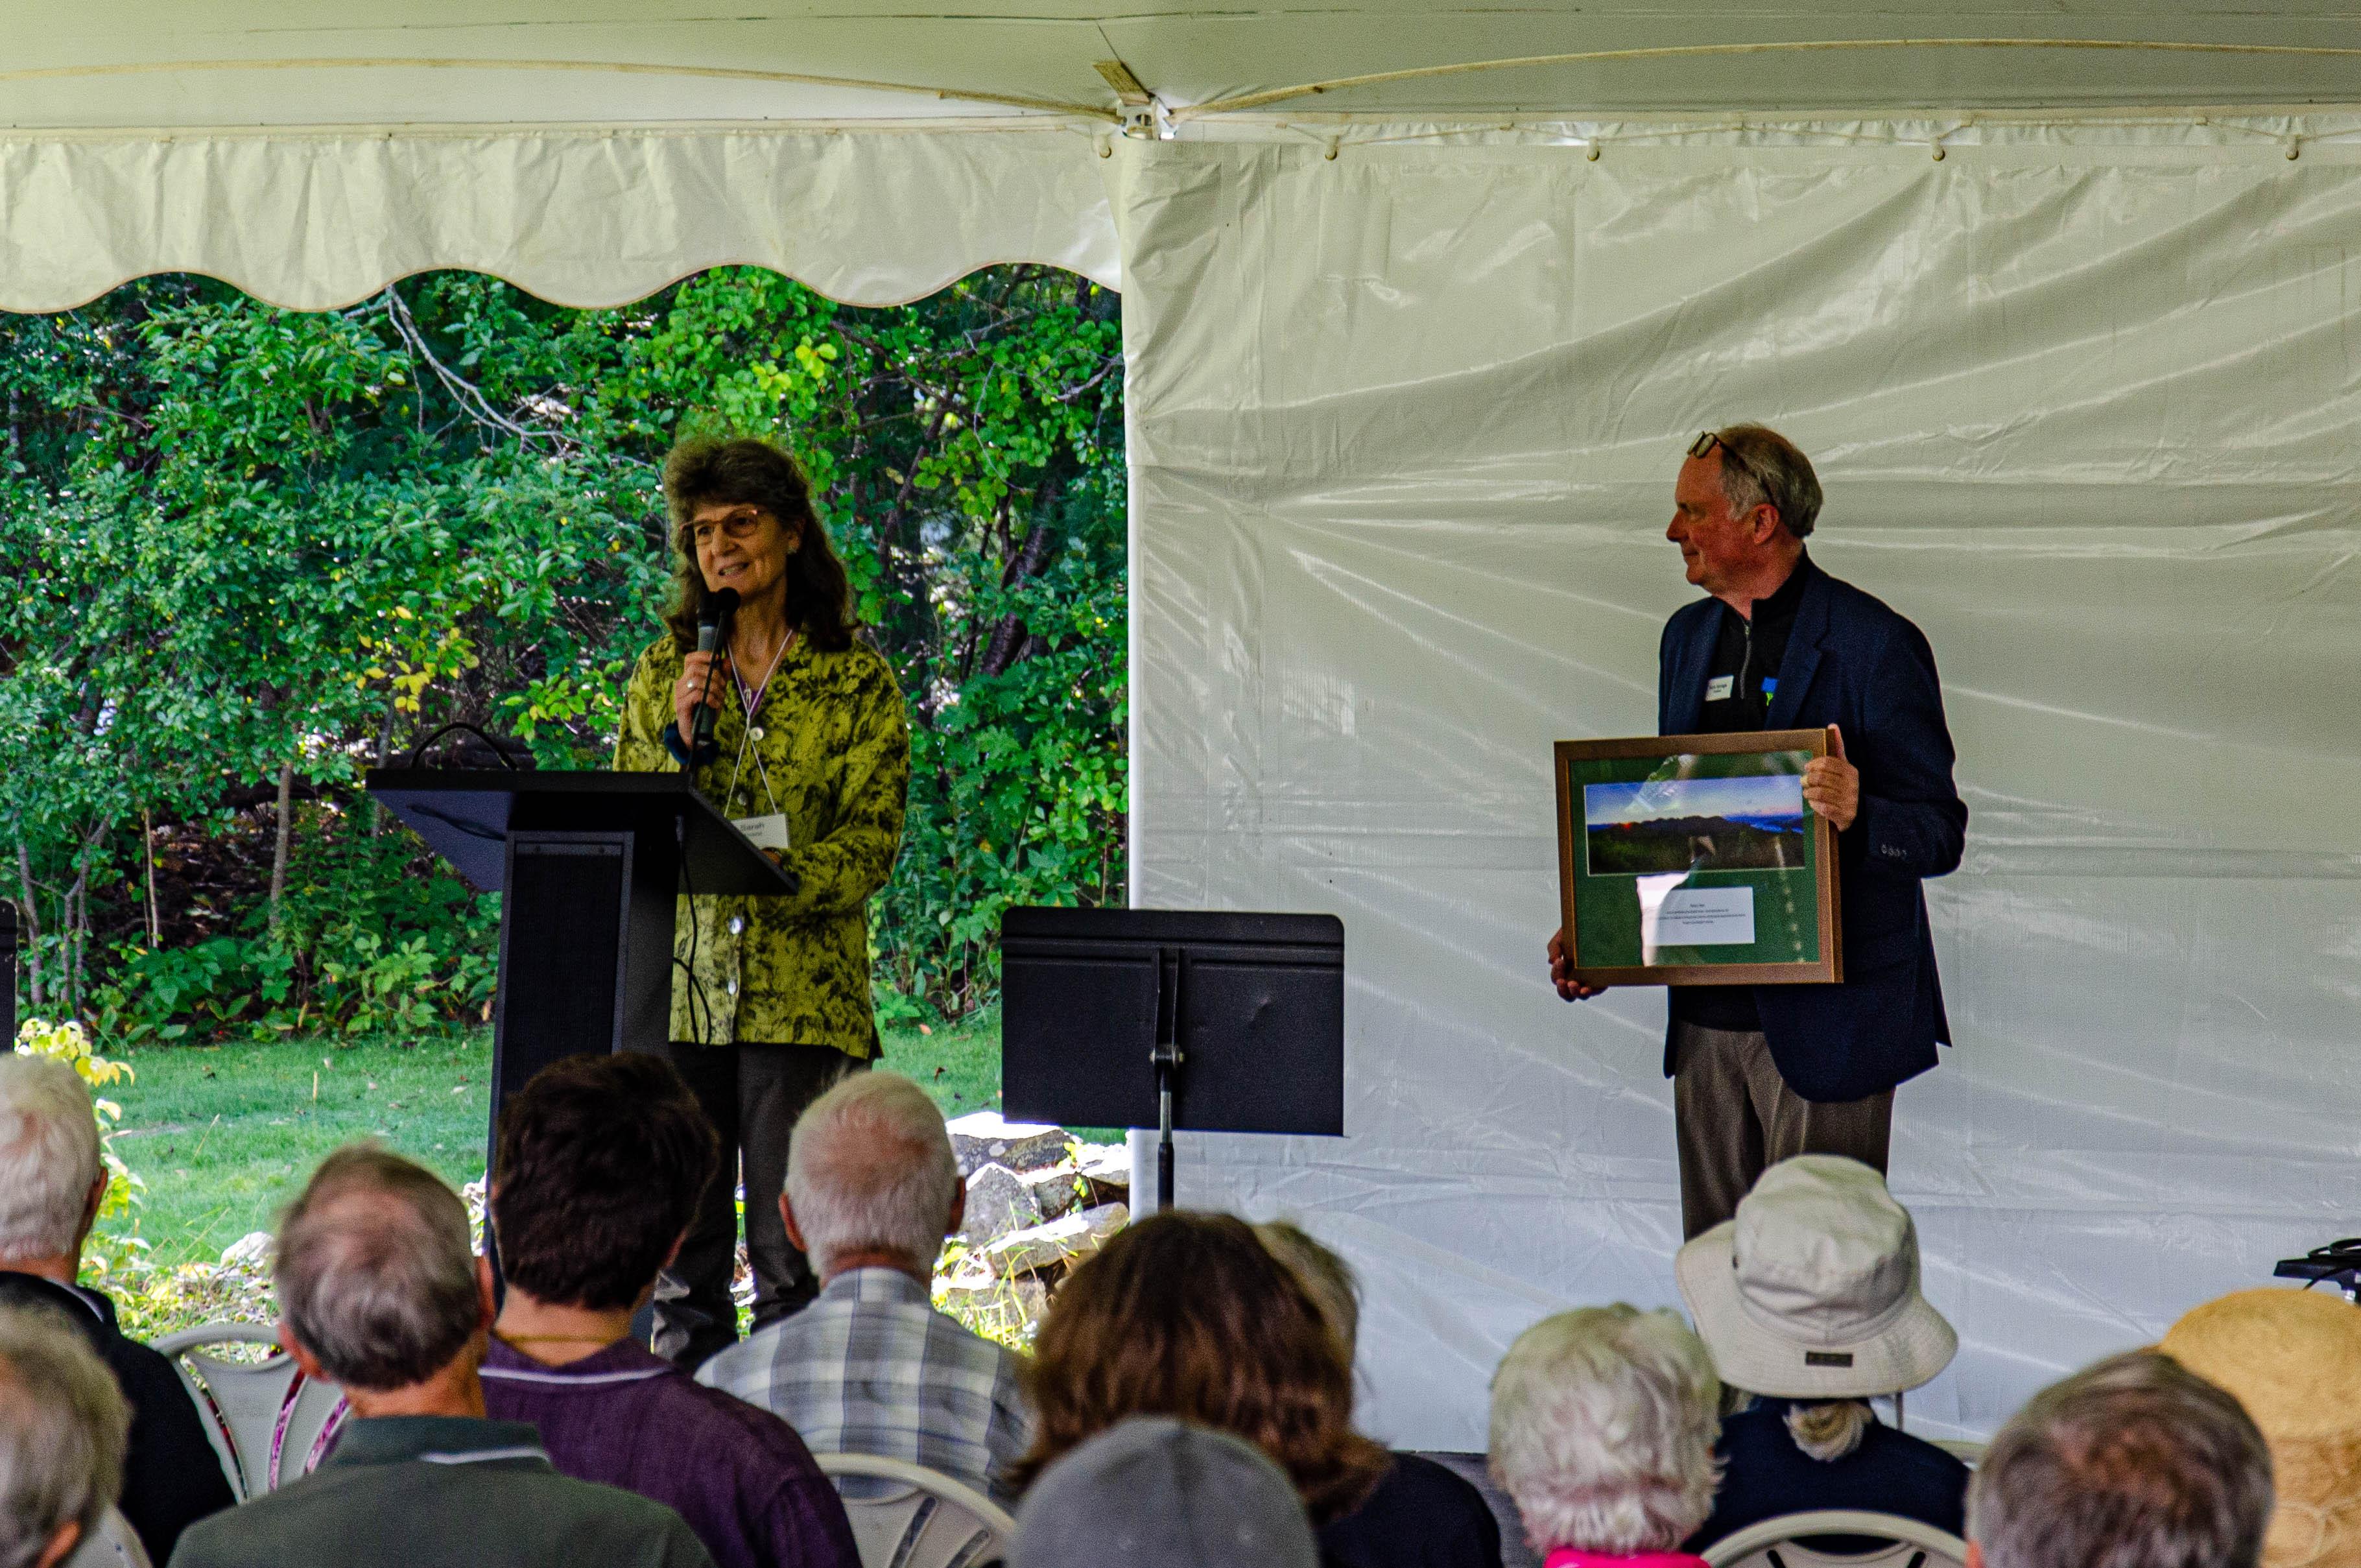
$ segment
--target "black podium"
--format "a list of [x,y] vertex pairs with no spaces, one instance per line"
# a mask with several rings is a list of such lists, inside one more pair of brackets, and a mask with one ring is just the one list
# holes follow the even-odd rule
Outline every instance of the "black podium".
[[545,1065],[567,1056],[630,1049],[661,1050],[668,1036],[676,894],[791,894],[798,884],[697,792],[686,774],[384,768],[367,774],[368,791],[427,841],[474,889],[503,893],[490,1113],[495,1130],[501,1101]]
[[1100,1126],[1159,1127],[1159,1205],[1172,1202],[1172,1129],[1341,1136],[1344,1127],[1344,927],[1333,915],[1035,907],[1009,908],[1002,925],[1004,1113],[1014,1119]]

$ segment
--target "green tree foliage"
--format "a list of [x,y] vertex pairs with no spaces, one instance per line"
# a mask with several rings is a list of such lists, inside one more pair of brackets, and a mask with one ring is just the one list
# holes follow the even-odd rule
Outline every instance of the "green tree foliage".
[[[900,673],[912,711],[916,766],[906,849],[873,928],[889,1012],[961,1014],[991,993],[990,935],[1009,903],[1120,900],[1126,790],[1120,346],[1114,297],[1068,274],[1010,267],[896,310],[846,309],[773,273],[723,269],[620,310],[564,311],[472,274],[414,278],[342,313],[284,312],[201,279],[147,279],[62,316],[0,319],[6,469],[0,477],[0,565],[17,589],[0,608],[0,844],[36,939],[31,990],[45,1007],[136,1022],[132,1032],[380,1025],[475,1013],[489,995],[492,908],[439,873],[407,834],[381,830],[357,793],[360,773],[451,719],[522,740],[545,768],[604,766],[630,663],[654,635],[667,567],[659,466],[676,435],[712,429],[781,439],[807,463],[873,636]],[[151,847],[252,867],[283,784],[293,805],[281,906],[267,909],[258,877],[225,873],[227,893],[148,901]]]

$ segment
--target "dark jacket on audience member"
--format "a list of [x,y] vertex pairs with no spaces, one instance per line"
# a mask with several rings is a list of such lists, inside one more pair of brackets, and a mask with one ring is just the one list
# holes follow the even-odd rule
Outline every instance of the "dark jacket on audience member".
[[494,1337],[480,1372],[488,1412],[495,1420],[525,1422],[536,1427],[552,1461],[564,1475],[628,1489],[680,1512],[721,1568],[860,1568],[858,1551],[841,1500],[793,1428],[776,1416],[694,1381],[690,1376],[629,1340],[563,1366],[545,1366]]
[[711,1558],[675,1512],[639,1496],[564,1476],[553,1467],[532,1426],[456,1417],[385,1417],[352,1420],[318,1470],[231,1511],[197,1523],[184,1535],[169,1568],[288,1568],[300,1564],[334,1564],[335,1568],[713,1568]]
[[1316,1531],[1323,1568],[1499,1568],[1502,1559],[1499,1524],[1478,1489],[1440,1464],[1412,1454],[1396,1453],[1393,1464],[1359,1508]]
[[132,1411],[120,1508],[156,1563],[167,1563],[184,1528],[200,1519],[232,1506],[235,1498],[194,1403],[166,1356],[120,1333],[113,1301],[95,1290],[63,1286],[34,1275],[0,1269],[0,1308],[47,1307],[82,1333],[114,1374]]
[[1697,1553],[1727,1536],[1766,1519],[1817,1509],[1858,1509],[1901,1515],[1959,1536],[1964,1533],[1964,1500],[1971,1472],[1959,1459],[1934,1444],[1872,1421],[1854,1452],[1831,1463],[1814,1459],[1797,1447],[1784,1422],[1785,1411],[1798,1401],[1762,1398],[1752,1408],[1725,1420],[1716,1453],[1725,1467],[1712,1514],[1684,1546]]

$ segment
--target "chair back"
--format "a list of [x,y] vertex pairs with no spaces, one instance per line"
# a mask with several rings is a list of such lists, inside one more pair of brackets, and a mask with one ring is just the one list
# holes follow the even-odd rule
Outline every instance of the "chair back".
[[[1710,1568],[1964,1568],[1967,1544],[1959,1538],[1913,1519],[1871,1511],[1830,1509],[1795,1513],[1764,1520],[1732,1534],[1708,1547],[1702,1554]],[[1872,1538],[1884,1544],[1862,1552],[1840,1552],[1826,1549],[1831,1537]]]
[[62,1568],[155,1568],[134,1528],[116,1508],[110,1504],[97,1525],[65,1560]]
[[163,1336],[152,1347],[170,1358],[197,1409],[235,1496],[243,1503],[315,1469],[350,1413],[337,1387],[306,1379],[291,1357],[278,1350],[260,1362],[233,1361],[208,1352],[212,1347],[238,1344],[276,1344],[275,1332],[262,1324],[221,1322]]
[[819,1469],[839,1483],[854,1476],[889,1483],[882,1487],[861,1487],[844,1499],[863,1568],[968,1568],[1005,1557],[1014,1539],[1013,1519],[990,1498],[961,1482],[906,1461],[866,1454],[816,1453]]

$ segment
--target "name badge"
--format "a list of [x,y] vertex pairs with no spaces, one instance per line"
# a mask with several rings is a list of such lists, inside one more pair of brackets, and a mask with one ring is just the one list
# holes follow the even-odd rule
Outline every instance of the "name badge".
[[1709,702],[1729,700],[1733,696],[1736,677],[1731,675],[1710,677],[1706,689],[1706,700]]
[[783,813],[773,814],[732,819],[733,825],[759,849],[785,851],[791,846],[787,820]]

